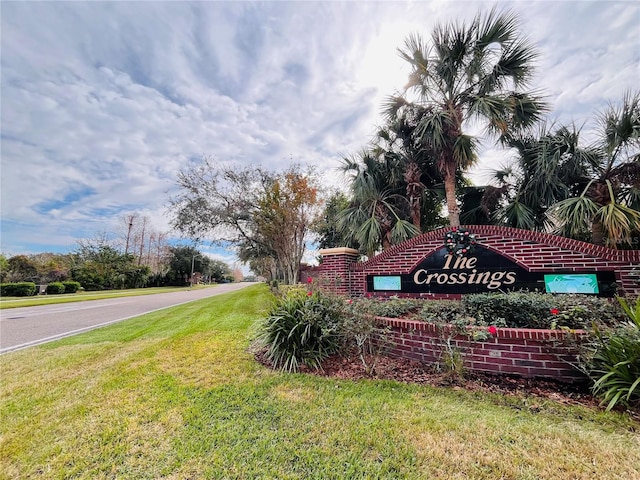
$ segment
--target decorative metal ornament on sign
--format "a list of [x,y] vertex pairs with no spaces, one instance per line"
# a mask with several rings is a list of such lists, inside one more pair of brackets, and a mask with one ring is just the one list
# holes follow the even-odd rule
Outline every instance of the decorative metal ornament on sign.
[[473,252],[474,246],[477,244],[476,235],[462,228],[453,228],[455,229],[446,233],[444,241],[446,247],[449,255],[465,256],[469,253]]

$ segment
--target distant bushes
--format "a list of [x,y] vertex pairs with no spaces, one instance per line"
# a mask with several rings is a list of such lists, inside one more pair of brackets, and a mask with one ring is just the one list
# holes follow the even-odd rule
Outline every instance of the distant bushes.
[[46,293],[49,294],[61,294],[65,293],[65,285],[61,282],[52,282],[47,285],[46,289]]
[[35,283],[31,282],[19,282],[15,283],[8,283],[0,284],[0,296],[20,297],[31,296],[35,295],[36,291],[36,287]]
[[[21,297],[32,296],[37,293],[37,285],[33,282],[17,282],[13,283],[6,283],[0,284],[0,296],[5,297]],[[61,282],[53,282],[48,284],[46,288],[46,293],[49,294],[75,293],[82,288],[80,283],[75,281],[65,281]]]
[[81,288],[81,284],[79,282],[73,281],[65,281],[61,282],[64,287],[64,293],[68,294],[69,293],[75,293]]

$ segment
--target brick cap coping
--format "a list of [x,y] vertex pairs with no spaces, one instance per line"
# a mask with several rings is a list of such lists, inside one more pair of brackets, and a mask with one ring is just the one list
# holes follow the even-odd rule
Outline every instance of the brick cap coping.
[[[581,329],[569,330],[529,329],[525,328],[510,328],[496,327],[496,333],[492,338],[546,340],[552,340],[565,338],[570,336],[587,337],[590,333]],[[380,317],[376,317],[376,320],[391,327],[404,328],[418,331],[420,330],[435,333],[443,329],[447,330],[455,328],[452,324],[442,325],[416,320],[410,320],[398,318]],[[486,330],[490,327],[478,327],[468,326],[469,330]]]
[[[555,246],[568,250],[608,260],[633,263],[640,263],[640,250],[617,250],[580,241],[541,232],[537,232],[509,227],[490,225],[464,225],[460,227],[471,231],[479,237],[479,242],[482,246],[482,237],[490,235],[511,237],[515,239],[531,241],[538,243]],[[365,270],[388,258],[416,245],[437,241],[441,243],[437,248],[444,247],[444,236],[446,232],[452,230],[452,227],[443,227],[422,234],[395,245],[366,261],[355,265],[357,270]]]
[[332,255],[354,255],[356,256],[360,254],[358,250],[346,247],[337,247],[335,248],[323,249],[319,250],[319,254],[323,256]]

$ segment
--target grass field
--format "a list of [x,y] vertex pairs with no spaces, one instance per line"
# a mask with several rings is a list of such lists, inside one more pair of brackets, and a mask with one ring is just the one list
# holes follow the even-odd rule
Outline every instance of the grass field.
[[215,286],[196,285],[192,287],[158,287],[131,289],[90,292],[82,292],[71,294],[49,295],[42,295],[27,297],[4,297],[0,298],[0,309],[37,306],[42,305],[77,302],[110,298],[134,296],[147,295],[162,293],[168,293],[176,291],[183,291],[190,288],[209,288]]
[[160,311],[67,339],[0,357],[2,384],[0,440],[0,478],[93,479],[388,479],[639,479],[640,455],[640,426],[624,415],[528,398],[518,398],[446,388],[435,388],[384,381],[342,381],[308,375],[273,372],[256,363],[247,351],[255,323],[271,302],[265,285],[256,285],[239,291]]

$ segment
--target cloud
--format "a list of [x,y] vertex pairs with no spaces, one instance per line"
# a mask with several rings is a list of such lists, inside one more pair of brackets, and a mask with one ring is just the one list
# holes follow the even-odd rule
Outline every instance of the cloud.
[[[137,211],[150,217],[156,229],[169,229],[165,206],[179,168],[207,153],[222,162],[259,164],[282,169],[292,160],[317,166],[326,182],[337,186],[342,182],[335,170],[341,157],[357,151],[369,141],[379,123],[382,100],[405,84],[408,71],[396,52],[409,32],[420,32],[427,36],[436,22],[471,19],[478,10],[489,10],[490,2],[271,2],[3,2],[1,19],[2,251],[14,253],[48,250],[69,250],[78,238],[86,238],[114,224],[123,213]],[[507,5],[520,15],[522,28],[541,52],[536,86],[548,93],[557,121],[579,123],[638,83],[640,6],[630,2],[514,2]],[[483,144],[481,168],[495,166],[505,155],[489,141]]]

